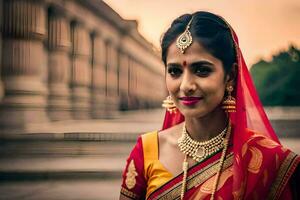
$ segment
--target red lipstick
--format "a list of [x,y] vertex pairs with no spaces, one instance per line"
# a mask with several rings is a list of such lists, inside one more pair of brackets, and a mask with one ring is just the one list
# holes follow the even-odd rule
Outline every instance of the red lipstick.
[[180,97],[179,99],[182,103],[183,104],[187,106],[191,106],[194,105],[199,102],[202,98],[203,97]]

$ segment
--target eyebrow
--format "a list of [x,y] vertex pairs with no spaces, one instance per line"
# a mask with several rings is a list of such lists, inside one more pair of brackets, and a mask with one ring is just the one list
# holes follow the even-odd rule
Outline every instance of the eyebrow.
[[[190,67],[194,67],[200,65],[206,65],[213,66],[213,62],[212,64],[211,62],[204,60],[200,61],[197,61],[190,64],[189,65]],[[182,65],[178,63],[169,63],[168,62],[167,67],[181,67]]]
[[168,68],[173,67],[181,67],[181,64],[177,63],[168,63],[167,66]]
[[198,61],[191,64],[189,65],[192,67],[194,67],[200,65],[204,65],[213,66],[213,63],[212,63],[208,61],[204,60],[202,61]]

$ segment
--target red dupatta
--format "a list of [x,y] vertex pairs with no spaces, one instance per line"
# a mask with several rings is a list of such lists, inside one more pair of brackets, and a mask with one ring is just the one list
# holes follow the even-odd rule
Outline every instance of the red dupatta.
[[[260,136],[270,143],[270,141],[279,146],[281,146],[279,141],[266,115],[253,83],[239,46],[237,35],[227,22],[223,19],[230,29],[236,52],[236,61],[238,66],[235,92],[236,106],[236,113],[229,113],[229,118],[234,126],[232,143],[233,141],[233,152],[234,156],[233,167],[233,189],[232,193],[235,194],[235,199],[243,199],[247,194],[246,187],[252,187],[260,181],[261,176],[251,176],[251,183],[247,183],[247,170],[249,163],[249,159],[243,159],[245,151],[245,144],[253,139],[253,135],[250,130],[255,130],[255,134]],[[166,112],[163,126],[163,130],[171,127],[184,121],[184,117],[179,111],[176,113],[172,113]],[[285,150],[274,151],[275,154],[282,155],[280,159],[282,163],[284,159],[288,154],[288,152],[281,152]],[[299,157],[294,161],[293,167],[290,171],[291,174],[295,169],[299,162]],[[289,173],[288,179],[291,175]],[[271,157],[273,152],[270,153]],[[283,190],[284,186],[280,189]],[[247,191],[251,193],[251,190]],[[280,194],[282,191],[279,192],[279,196]]]

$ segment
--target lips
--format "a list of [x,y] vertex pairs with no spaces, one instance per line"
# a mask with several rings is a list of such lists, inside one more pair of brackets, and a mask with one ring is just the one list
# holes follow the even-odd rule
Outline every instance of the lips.
[[202,101],[202,97],[181,97],[178,99],[182,102],[181,103],[187,106],[191,106],[197,104],[201,99]]

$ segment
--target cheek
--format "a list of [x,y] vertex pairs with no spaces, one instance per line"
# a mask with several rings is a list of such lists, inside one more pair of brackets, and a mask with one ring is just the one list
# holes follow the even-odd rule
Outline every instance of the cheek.
[[221,81],[217,80],[213,80],[215,81],[211,81],[205,82],[208,84],[203,85],[203,89],[205,93],[205,94],[208,98],[207,99],[208,101],[212,101],[216,102],[217,101],[221,101],[223,98],[225,90],[225,83]]
[[180,81],[176,79],[174,79],[168,75],[166,75],[166,84],[167,90],[171,93],[176,93],[179,89]]

